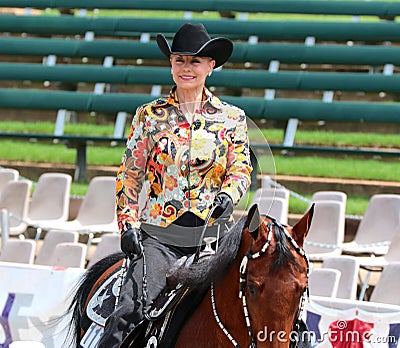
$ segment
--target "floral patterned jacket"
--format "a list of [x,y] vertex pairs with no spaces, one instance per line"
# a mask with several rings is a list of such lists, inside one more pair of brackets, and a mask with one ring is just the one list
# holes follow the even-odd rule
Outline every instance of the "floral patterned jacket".
[[[143,222],[166,227],[188,210],[204,220],[215,197],[220,192],[228,193],[236,205],[250,185],[250,176],[252,169],[250,161],[246,116],[243,110],[222,101],[205,88],[203,92],[203,107],[194,114],[194,122],[190,125],[180,110],[175,87],[172,87],[169,97],[161,98],[139,107],[133,119],[125,153],[117,175],[117,213],[120,230],[124,231],[127,223],[136,228]],[[148,181],[149,187],[144,207],[139,211],[139,194],[145,180]]]

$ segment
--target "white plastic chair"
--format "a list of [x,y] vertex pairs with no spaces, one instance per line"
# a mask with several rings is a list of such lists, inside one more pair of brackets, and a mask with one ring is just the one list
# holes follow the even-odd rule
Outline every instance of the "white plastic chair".
[[392,262],[385,266],[377,283],[371,294],[370,299],[371,302],[376,302],[395,305],[400,305],[400,298],[399,294],[400,282],[400,262]]
[[310,295],[316,296],[333,297],[337,296],[338,289],[341,276],[341,272],[336,269],[322,268],[318,268],[313,270],[310,274],[309,279],[309,285]]
[[20,263],[33,264],[36,247],[36,243],[34,240],[26,239],[23,240],[19,239],[8,239],[6,243],[3,245],[2,250],[0,256],[0,261],[5,262],[11,262]]
[[345,224],[345,212],[344,203],[337,201],[317,201],[315,205],[313,217],[308,234],[306,238],[304,248],[311,261],[323,261],[326,257],[336,256],[341,254],[341,246],[344,240]]
[[28,225],[26,221],[27,221],[27,217],[30,195],[32,183],[29,181],[9,181],[4,187],[0,195],[0,209],[6,209],[10,215],[9,222],[9,235],[19,235],[23,234],[26,230]]
[[49,230],[45,236],[43,240],[42,244],[37,253],[36,259],[34,260],[34,264],[43,265],[53,265],[53,255],[55,251],[57,245],[61,243],[67,242],[78,243],[79,233],[74,231]]
[[399,226],[386,254],[378,256],[373,255],[367,256],[357,256],[357,260],[360,266],[360,272],[359,277],[362,284],[359,297],[359,300],[363,300],[367,289],[371,285],[377,281],[371,281],[371,276],[373,272],[381,272],[385,266],[393,262],[400,262],[400,226]]
[[254,200],[251,205],[257,204],[259,209],[260,213],[274,217],[278,221],[283,224],[287,224],[288,220],[288,211],[289,209],[288,204],[288,200],[282,198],[264,197],[260,197]]
[[46,226],[46,229],[50,229],[71,230],[83,232],[118,232],[118,228],[116,214],[116,201],[115,197],[116,191],[116,182],[115,177],[107,176],[99,176],[93,178],[89,183],[88,189],[75,219],[70,221],[50,223]]
[[106,233],[101,235],[100,241],[97,245],[95,250],[89,261],[87,266],[88,268],[100,260],[109,255],[117,252],[121,252],[120,245],[120,235],[116,233]]
[[400,225],[399,225],[396,232],[395,236],[394,236],[386,254],[378,256],[356,256],[359,263],[360,267],[374,269],[379,271],[383,269],[387,265],[392,262],[400,262]]
[[346,208],[347,199],[347,195],[345,192],[339,191],[317,191],[315,192],[314,192],[311,198],[311,202],[315,202],[323,200],[324,201],[331,201],[329,200],[338,201],[344,203],[344,204]]
[[[70,175],[62,173],[45,173],[40,176],[29,206],[28,215],[28,220],[31,225],[39,227],[47,225],[53,222],[63,222],[68,220],[70,192],[72,178]],[[38,234],[35,239],[38,239]]]
[[19,174],[18,170],[9,168],[0,168],[0,193],[6,184],[10,181],[17,181],[19,177]]
[[353,241],[345,243],[343,243],[342,248],[343,253],[350,254],[361,254],[365,253],[379,255],[385,255],[388,251],[389,245],[395,235],[396,231],[400,225],[400,195],[392,194],[377,194],[372,196],[362,219],[357,230]]
[[282,198],[288,200],[289,202],[290,195],[290,191],[287,189],[283,188],[279,188],[261,187],[256,190],[253,197],[253,202],[262,197]]
[[87,247],[85,244],[73,242],[64,242],[56,245],[50,263],[52,266],[65,267],[85,268],[86,259]]
[[341,275],[339,282],[337,293],[336,297],[345,299],[356,300],[357,296],[358,277],[359,267],[359,263],[356,257],[343,255],[340,256],[325,258],[322,264],[321,268],[334,269],[340,271]]

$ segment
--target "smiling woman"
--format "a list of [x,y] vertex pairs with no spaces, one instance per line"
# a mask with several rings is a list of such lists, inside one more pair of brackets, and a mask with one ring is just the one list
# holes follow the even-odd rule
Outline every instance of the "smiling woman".
[[[98,348],[118,347],[126,335],[143,321],[148,307],[166,285],[166,270],[183,256],[190,257],[203,245],[202,234],[203,225],[211,218],[210,234],[216,241],[227,233],[234,222],[232,216],[233,210],[250,186],[251,167],[246,117],[245,112],[237,107],[222,101],[205,87],[207,77],[211,75],[214,69],[224,64],[232,54],[233,44],[229,39],[221,37],[212,39],[203,25],[186,23],[175,33],[171,47],[163,34],[157,34],[157,44],[162,52],[170,60],[172,77],[175,83],[169,95],[139,107],[134,116],[125,152],[117,177],[117,213],[121,239],[121,249],[127,257],[136,261],[130,263],[117,307],[107,320],[104,332],[98,344]],[[138,200],[145,180],[149,187],[143,205]],[[143,277],[147,281],[142,285]],[[198,301],[195,295],[192,301]]]

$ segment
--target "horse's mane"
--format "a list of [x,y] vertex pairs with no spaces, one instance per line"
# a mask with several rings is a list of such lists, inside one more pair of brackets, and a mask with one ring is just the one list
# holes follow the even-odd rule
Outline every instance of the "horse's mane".
[[287,237],[284,230],[284,226],[273,219],[274,231],[276,242],[275,248],[276,250],[276,257],[272,266],[271,271],[275,271],[283,265],[289,262],[295,264],[295,259],[290,251],[288,243],[286,241]]
[[171,270],[172,276],[176,281],[184,283],[192,287],[205,287],[210,285],[214,281],[220,278],[226,271],[228,267],[236,257],[239,249],[243,228],[244,230],[245,217],[238,221],[220,241],[218,249],[216,253],[210,257],[204,259],[200,259],[198,263],[194,263],[187,267],[181,267],[175,270]]

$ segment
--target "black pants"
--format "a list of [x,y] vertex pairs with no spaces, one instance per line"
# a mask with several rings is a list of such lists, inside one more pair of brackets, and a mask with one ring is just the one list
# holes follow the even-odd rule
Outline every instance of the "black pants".
[[[117,307],[113,314],[107,319],[104,332],[98,344],[98,348],[111,348],[118,347],[127,334],[140,322],[144,319],[142,299],[143,291],[142,285],[143,273],[143,257],[129,265]],[[183,256],[195,254],[197,247],[189,247],[166,244],[144,233],[143,239],[143,243],[146,266],[147,294],[147,303],[144,305],[149,305],[156,298],[166,285],[166,273],[177,260]],[[196,224],[193,226],[200,226],[203,221],[192,214],[188,214],[178,221],[180,224],[184,218],[186,224]]]

